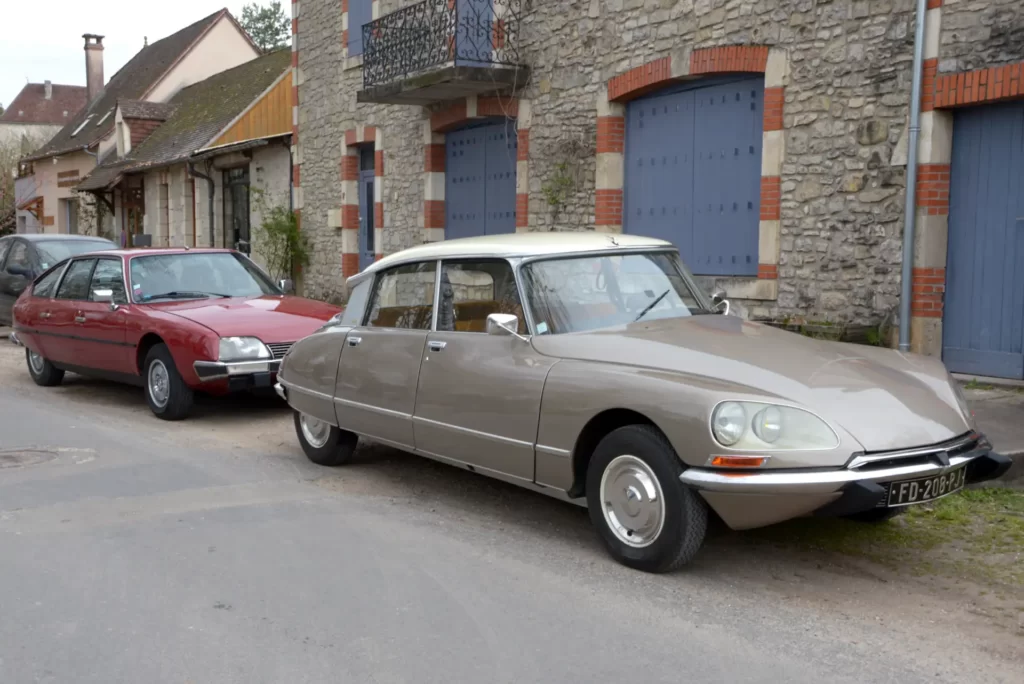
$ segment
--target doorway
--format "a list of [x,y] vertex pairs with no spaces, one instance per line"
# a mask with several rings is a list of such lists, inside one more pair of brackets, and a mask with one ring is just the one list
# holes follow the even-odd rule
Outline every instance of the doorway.
[[250,178],[248,166],[230,169],[224,172],[224,209],[225,247],[231,247],[247,255],[251,255],[250,194]]

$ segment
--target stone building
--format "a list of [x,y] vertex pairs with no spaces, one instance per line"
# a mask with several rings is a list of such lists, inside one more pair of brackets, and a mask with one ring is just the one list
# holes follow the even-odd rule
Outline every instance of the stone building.
[[[518,231],[587,230],[644,234],[672,240],[706,288],[722,287],[750,318],[824,320],[863,325],[893,320],[899,306],[916,8],[915,0],[485,0],[300,0],[293,3],[295,208],[316,248],[304,281],[308,294],[342,294],[344,279],[382,254],[445,237]],[[1017,253],[1024,203],[1024,18],[1017,0],[926,0],[911,331],[913,349],[943,356],[952,370],[1024,378],[1024,268]]]

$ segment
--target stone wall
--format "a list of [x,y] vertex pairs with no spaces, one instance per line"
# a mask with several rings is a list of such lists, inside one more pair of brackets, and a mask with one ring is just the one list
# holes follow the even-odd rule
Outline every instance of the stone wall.
[[[877,323],[898,305],[906,156],[906,135],[912,64],[914,0],[781,0],[772,3],[749,0],[525,0],[520,49],[533,74],[519,96],[531,102],[529,197],[529,230],[589,230],[595,223],[595,135],[599,95],[610,78],[677,51],[728,45],[766,45],[785,50],[790,64],[784,111],[785,158],[782,169],[781,231],[778,299],[744,302],[748,314],[759,317],[803,316],[855,323]],[[423,120],[429,113],[422,107],[356,104],[362,73],[357,64],[343,64],[340,4],[335,0],[302,0],[299,27],[299,125],[302,154],[302,226],[315,244],[312,263],[306,274],[306,292],[317,297],[341,290],[341,230],[329,227],[329,212],[343,205],[339,169],[344,131],[357,126],[377,126],[383,136],[385,160],[385,254],[423,241]],[[1015,0],[945,0],[942,46],[958,44],[958,12],[991,23],[1020,3]],[[572,182],[566,201],[556,208],[548,203],[543,190],[567,172]],[[411,3],[406,0],[381,0],[381,14]],[[1000,22],[1007,27],[1024,21],[1019,13]],[[963,35],[963,59],[969,59],[971,38]],[[1013,42],[1010,36],[991,49],[998,52]],[[989,39],[998,30],[989,25]]]
[[1024,61],[1024,7],[1019,0],[944,0],[942,6],[939,72],[965,71]]

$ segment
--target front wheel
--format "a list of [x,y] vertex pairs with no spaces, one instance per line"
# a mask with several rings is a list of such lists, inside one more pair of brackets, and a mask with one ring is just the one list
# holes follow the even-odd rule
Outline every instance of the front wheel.
[[310,461],[318,465],[333,467],[343,465],[352,459],[358,440],[357,435],[301,412],[295,410],[294,415],[295,428],[301,446]]
[[657,573],[672,571],[691,561],[699,550],[706,535],[708,519],[707,506],[701,497],[678,480],[683,468],[673,448],[657,429],[646,425],[634,425],[615,430],[602,440],[595,451],[588,469],[586,488],[590,517],[609,553],[619,562],[634,569]]
[[144,363],[144,375],[147,401],[154,415],[164,420],[173,421],[181,420],[188,416],[191,411],[194,399],[194,392],[184,381],[177,369],[167,345],[159,344],[149,350]]
[[51,387],[59,385],[62,381],[66,372],[54,366],[40,354],[30,349],[26,348],[26,361],[30,375],[35,383],[40,386]]

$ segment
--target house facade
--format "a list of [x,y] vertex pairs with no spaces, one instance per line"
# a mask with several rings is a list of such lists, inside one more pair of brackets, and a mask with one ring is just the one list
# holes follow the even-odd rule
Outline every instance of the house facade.
[[[254,59],[260,52],[227,10],[221,10],[165,38],[146,45],[104,85],[103,76],[103,35],[84,34],[89,103],[42,148],[24,158],[31,172],[34,195],[22,202],[33,209],[18,210],[20,216],[37,221],[43,232],[102,234],[115,239],[122,233],[111,208],[102,202],[96,203],[92,196],[79,194],[74,188],[99,164],[117,158],[115,111],[119,100],[165,103],[182,89],[214,74]],[[139,121],[140,130],[147,125]]]
[[[707,288],[721,287],[749,318],[815,320],[874,325],[895,319],[900,300],[916,2],[912,0],[759,3],[748,0],[420,0],[301,0],[292,3],[296,99],[296,202],[303,229],[318,246],[305,280],[309,292],[342,290],[343,278],[383,253],[446,237],[519,231],[576,230],[635,233],[670,239]],[[910,340],[913,350],[942,355],[953,371],[1024,378],[1024,263],[1014,257],[1024,209],[1024,150],[1019,143],[1024,117],[1024,19],[1015,0],[926,0]]]

